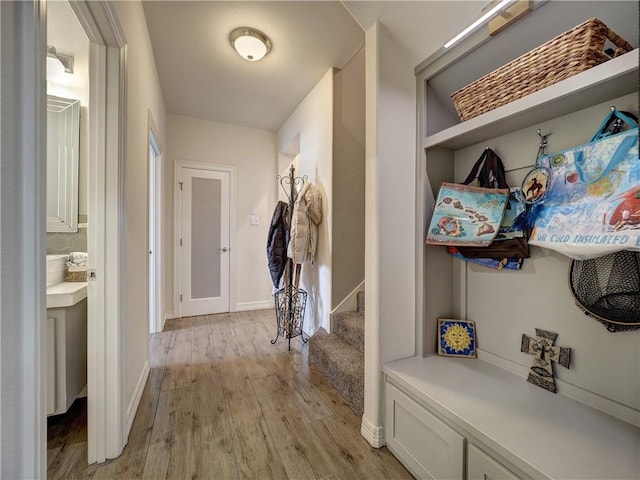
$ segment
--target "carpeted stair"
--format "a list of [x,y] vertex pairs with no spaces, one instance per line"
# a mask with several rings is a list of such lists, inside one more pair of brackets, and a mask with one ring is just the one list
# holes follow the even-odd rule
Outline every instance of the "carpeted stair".
[[309,347],[309,358],[311,365],[318,369],[338,391],[352,409],[359,415],[363,414],[364,392],[364,292],[359,292],[357,296],[358,302],[358,311],[333,314],[332,319],[333,331],[330,335],[325,329],[321,328],[310,338]]

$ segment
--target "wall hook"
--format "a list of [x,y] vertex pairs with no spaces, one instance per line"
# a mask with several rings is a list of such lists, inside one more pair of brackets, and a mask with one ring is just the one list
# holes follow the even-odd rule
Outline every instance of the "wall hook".
[[537,158],[540,158],[543,154],[544,156],[548,143],[548,138],[551,134],[552,133],[543,134],[545,135],[542,134],[540,128],[536,130],[538,136],[540,137],[539,150],[538,148]]

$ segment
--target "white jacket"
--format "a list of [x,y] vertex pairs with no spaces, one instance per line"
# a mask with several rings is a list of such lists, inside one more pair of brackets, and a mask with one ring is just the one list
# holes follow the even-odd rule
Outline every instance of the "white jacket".
[[317,246],[318,234],[318,225],[322,220],[322,197],[320,192],[316,186],[309,182],[306,182],[298,194],[294,206],[291,224],[291,234],[288,249],[288,256],[292,259],[294,264],[313,263]]

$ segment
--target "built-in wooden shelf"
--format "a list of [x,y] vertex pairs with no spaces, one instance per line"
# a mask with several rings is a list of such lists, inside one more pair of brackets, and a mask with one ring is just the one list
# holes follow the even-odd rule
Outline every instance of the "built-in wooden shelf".
[[522,98],[422,139],[422,148],[440,147],[455,150],[478,143],[582,109],[638,90],[638,82],[639,48]]

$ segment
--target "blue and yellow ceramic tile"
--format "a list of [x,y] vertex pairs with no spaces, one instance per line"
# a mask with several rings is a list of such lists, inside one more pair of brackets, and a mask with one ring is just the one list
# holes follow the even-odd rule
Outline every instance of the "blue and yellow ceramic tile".
[[471,358],[476,358],[475,324],[471,321],[449,320],[438,319],[439,343],[438,354],[446,356],[459,356]]

